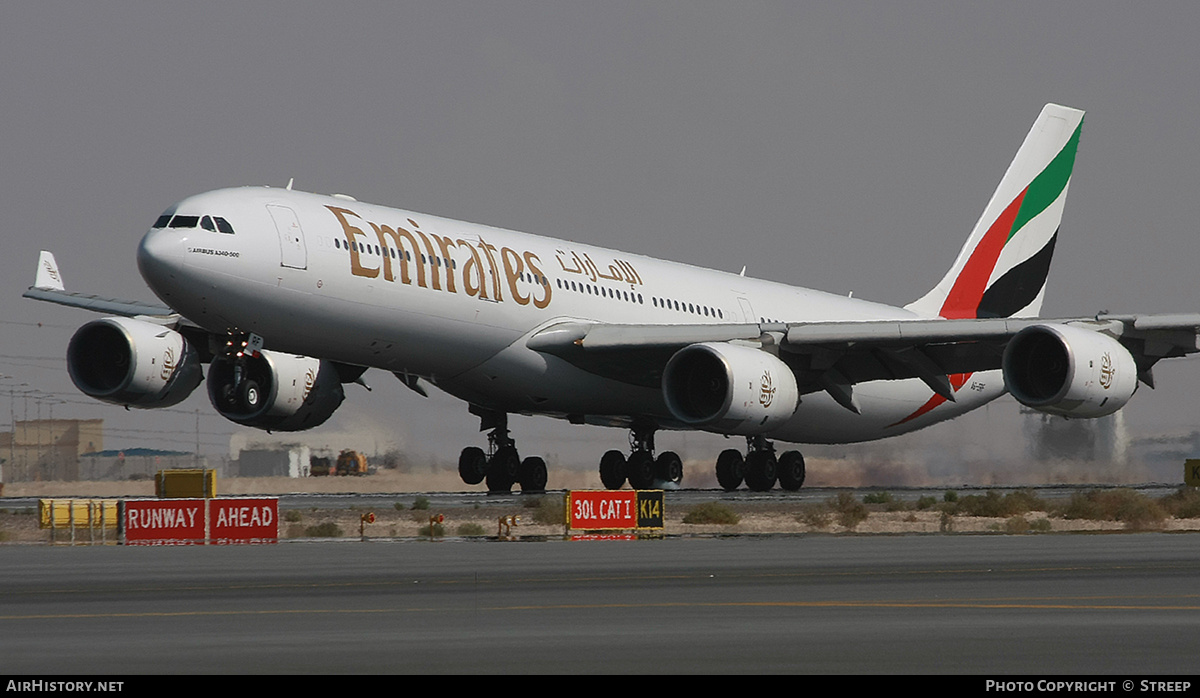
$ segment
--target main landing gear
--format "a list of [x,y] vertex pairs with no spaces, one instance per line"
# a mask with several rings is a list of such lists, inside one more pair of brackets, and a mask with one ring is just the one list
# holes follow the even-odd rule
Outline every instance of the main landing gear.
[[676,453],[669,451],[654,456],[654,428],[649,426],[635,425],[631,430],[630,438],[631,452],[628,458],[620,451],[612,450],[605,453],[600,461],[599,468],[601,480],[605,488],[612,490],[619,489],[627,480],[634,490],[652,489],[656,482],[679,484],[682,480],[683,472],[682,461]]
[[459,460],[459,474],[464,483],[474,485],[486,480],[489,492],[510,492],[514,484],[519,484],[523,493],[544,492],[547,482],[547,469],[544,459],[534,456],[522,460],[506,427],[506,415],[492,416],[492,430],[489,434],[489,448],[487,452],[477,447],[467,447],[462,450]]
[[716,462],[716,473],[719,485],[727,491],[734,491],[744,482],[751,491],[769,491],[777,481],[784,490],[793,491],[800,489],[805,479],[805,466],[803,456],[797,451],[787,451],[777,457],[773,444],[761,436],[747,437],[747,453],[745,457],[736,449],[729,449],[722,452]]

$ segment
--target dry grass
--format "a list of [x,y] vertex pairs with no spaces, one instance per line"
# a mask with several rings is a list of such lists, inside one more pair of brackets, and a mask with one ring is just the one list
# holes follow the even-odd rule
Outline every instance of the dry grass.
[[721,502],[708,502],[691,507],[681,521],[685,524],[700,524],[735,525],[740,522],[740,517],[727,505]]

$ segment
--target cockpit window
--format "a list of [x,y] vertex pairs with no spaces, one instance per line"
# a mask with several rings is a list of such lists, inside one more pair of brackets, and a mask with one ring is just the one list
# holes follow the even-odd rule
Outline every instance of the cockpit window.
[[171,221],[169,227],[174,228],[196,228],[200,217],[192,216],[176,215]]
[[164,228],[183,229],[200,227],[207,231],[233,235],[234,230],[231,224],[223,217],[207,215],[202,216],[190,215],[174,215],[169,212],[161,215],[154,224],[153,228]]

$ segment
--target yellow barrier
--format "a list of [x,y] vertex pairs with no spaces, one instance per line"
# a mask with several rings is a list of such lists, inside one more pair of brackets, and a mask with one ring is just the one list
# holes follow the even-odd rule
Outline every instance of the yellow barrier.
[[216,471],[212,469],[174,469],[157,471],[155,478],[155,489],[157,497],[184,498],[216,498]]
[[116,529],[118,525],[118,500],[84,499],[40,499],[38,505],[39,527],[44,528],[67,529],[73,527],[78,529],[87,528],[107,528]]

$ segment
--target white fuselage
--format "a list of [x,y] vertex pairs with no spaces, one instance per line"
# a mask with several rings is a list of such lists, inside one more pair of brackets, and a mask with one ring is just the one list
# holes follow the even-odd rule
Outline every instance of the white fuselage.
[[[138,267],[154,292],[180,314],[211,332],[253,332],[265,338],[266,348],[423,377],[448,393],[482,407],[505,412],[548,415],[596,423],[624,424],[643,415],[666,425],[675,424],[660,391],[598,377],[556,357],[525,347],[530,335],[563,321],[627,325],[841,321],[913,318],[909,310],[616,251],[332,197],[272,188],[237,188],[210,192],[180,201],[173,213],[223,217],[233,225],[233,234],[199,228],[153,229],[141,242]],[[854,386],[861,414],[846,410],[824,392],[805,394],[791,420],[766,436],[792,442],[839,443],[876,439],[918,429],[972,410],[1005,392],[999,370],[972,374],[951,402],[912,417],[934,394],[921,380],[878,381]]]

